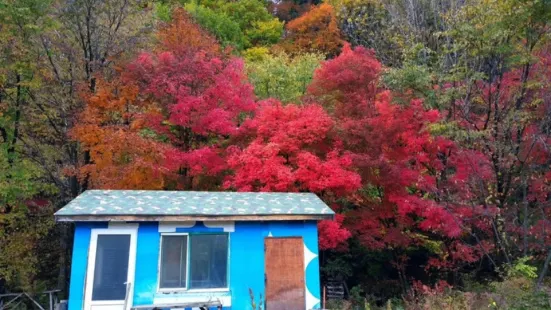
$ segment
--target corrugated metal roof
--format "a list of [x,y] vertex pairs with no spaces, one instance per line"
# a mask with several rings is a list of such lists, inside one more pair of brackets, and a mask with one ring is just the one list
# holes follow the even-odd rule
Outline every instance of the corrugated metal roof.
[[259,216],[280,215],[290,216],[295,215],[322,215],[329,218],[335,214],[325,203],[314,194],[310,193],[274,193],[240,192],[209,192],[187,191],[156,191],[134,190],[87,190],[64,207],[55,213],[56,217],[68,220],[72,217],[81,216],[100,216],[106,219],[112,216],[238,216],[255,215]]

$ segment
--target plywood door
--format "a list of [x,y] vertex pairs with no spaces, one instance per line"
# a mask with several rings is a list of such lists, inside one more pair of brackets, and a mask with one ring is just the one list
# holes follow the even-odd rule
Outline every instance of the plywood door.
[[302,237],[294,237],[292,238],[265,238],[266,305],[266,310],[305,310],[305,298],[304,249]]

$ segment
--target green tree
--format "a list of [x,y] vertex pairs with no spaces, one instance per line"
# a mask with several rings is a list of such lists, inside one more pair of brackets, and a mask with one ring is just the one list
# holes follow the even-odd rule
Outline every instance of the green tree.
[[44,30],[51,26],[51,21],[47,17],[50,1],[26,0],[21,1],[1,0],[0,5],[0,160],[0,247],[2,254],[0,258],[0,282],[4,281],[9,289],[32,289],[39,285],[35,277],[39,271],[37,267],[40,254],[35,250],[38,244],[48,231],[52,223],[51,217],[43,217],[44,214],[49,214],[46,207],[33,205],[32,200],[38,197],[52,194],[55,190],[45,182],[42,171],[39,166],[22,156],[24,144],[23,136],[25,129],[26,118],[25,114],[30,103],[32,91],[40,87],[42,79],[36,74],[37,68],[36,58],[39,55],[36,40]]
[[185,4],[185,8],[194,16],[198,24],[213,34],[219,40],[222,45],[231,45],[240,50],[256,46],[265,46],[277,43],[283,34],[283,23],[269,13],[265,2],[261,0],[239,0],[237,1],[191,1]]
[[[82,107],[81,91],[94,93],[97,73],[108,74],[114,58],[121,57],[122,52],[147,44],[151,30],[156,23],[153,13],[141,0],[71,0],[0,0],[0,142],[2,149],[0,153],[0,232],[0,246],[3,256],[0,263],[0,278],[8,280],[9,290],[28,289],[45,280],[49,288],[56,287],[63,290],[67,282],[69,229],[67,225],[52,226],[52,212],[77,195],[87,184],[80,185],[74,169],[88,160],[86,154],[81,152],[78,145],[68,137],[68,132],[74,123],[75,117]],[[8,196],[9,191],[20,192],[17,197]],[[50,270],[37,270],[45,264]],[[34,201],[41,201],[41,208],[36,207]],[[7,263],[9,259],[22,264]]]
[[340,29],[348,41],[354,45],[361,45],[375,50],[378,57],[386,66],[399,67],[405,56],[403,52],[413,46],[420,45],[429,53],[423,55],[425,62],[435,62],[428,56],[435,56],[430,50],[440,54],[447,46],[449,38],[437,36],[437,33],[448,30],[450,25],[443,19],[446,14],[454,15],[466,2],[461,0],[417,0],[413,1],[391,0],[329,0],[335,7]]
[[402,54],[401,51],[405,43],[403,32],[399,31],[400,24],[394,20],[381,0],[335,0],[334,4],[339,25],[341,31],[348,42],[355,46],[359,45],[374,49],[378,57],[385,65],[396,66],[401,63]]
[[[55,208],[61,207],[89,186],[86,177],[81,177],[76,173],[81,166],[90,162],[90,155],[82,150],[79,144],[71,139],[68,133],[75,124],[76,116],[83,108],[83,95],[95,92],[97,78],[99,74],[111,75],[116,60],[122,61],[134,52],[146,47],[153,41],[152,31],[159,21],[155,18],[154,3],[138,0],[53,0],[48,16],[55,22],[53,27],[42,33],[36,40],[34,46],[40,49],[37,61],[39,67],[36,73],[43,80],[40,88],[31,91],[30,100],[25,120],[25,141],[24,156],[41,167],[49,183],[54,184],[58,190],[58,194],[50,199]],[[51,239],[59,242],[57,288],[64,290],[69,276],[69,262],[70,224],[57,224],[53,233],[56,237]]]
[[253,22],[252,27],[245,30],[245,34],[246,44],[245,46],[249,47],[258,46],[267,46],[275,44],[279,41],[283,34],[283,23],[277,19],[272,19],[265,21],[257,21]]
[[230,18],[227,14],[222,11],[218,11],[193,2],[192,2],[185,5],[185,9],[192,15],[198,24],[215,36],[222,46],[232,46],[238,50],[243,49],[244,43],[244,36],[242,31],[239,26],[239,24]]
[[[8,289],[12,291],[44,289],[44,285],[52,287],[55,283],[55,279],[41,279],[37,276],[41,271],[38,266],[40,259],[46,254],[37,249],[53,226],[52,207],[46,199],[40,197],[48,197],[56,192],[56,188],[45,181],[44,174],[40,168],[30,161],[9,155],[4,142],[0,151],[0,248],[3,252],[0,256],[0,282],[4,280]],[[51,244],[48,251],[57,249],[56,244]],[[56,256],[50,255],[55,260]]]
[[266,7],[266,3],[261,0],[241,0],[226,2],[221,8],[231,19],[238,23],[240,28],[245,35],[245,40],[244,44],[245,48],[260,45],[269,45],[277,43],[283,34],[283,23],[269,13]]
[[307,86],[311,83],[314,70],[318,67],[324,56],[320,54],[310,53],[302,53],[292,57],[283,52],[272,54],[267,54],[258,53],[258,49],[251,49],[246,56],[248,60],[246,64],[247,72],[250,82],[254,85],[256,97],[263,99],[272,97],[278,99],[284,103],[298,103],[300,98],[305,94]]

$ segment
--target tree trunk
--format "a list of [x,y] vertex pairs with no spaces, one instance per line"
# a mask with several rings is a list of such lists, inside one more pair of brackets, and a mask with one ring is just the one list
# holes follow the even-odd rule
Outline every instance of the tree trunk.
[[61,290],[62,294],[65,294],[65,296],[68,296],[67,285],[68,273],[67,275],[68,263],[68,259],[67,259],[69,255],[67,246],[69,241],[68,232],[68,224],[64,223],[58,223],[60,239],[60,252],[59,259],[59,269],[57,283],[57,289]]
[[523,245],[523,255],[524,257],[528,256],[528,205],[527,192],[527,188],[526,179],[524,180],[523,193]]
[[548,271],[549,264],[551,263],[551,249],[549,249],[548,254],[545,261],[544,265],[540,274],[537,281],[536,288],[537,289],[539,289],[541,286],[546,275]]

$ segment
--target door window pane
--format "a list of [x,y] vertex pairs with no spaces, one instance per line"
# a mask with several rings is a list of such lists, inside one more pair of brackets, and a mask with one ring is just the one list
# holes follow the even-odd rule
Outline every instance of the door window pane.
[[124,300],[126,295],[126,286],[128,270],[130,239],[130,235],[103,235],[98,235],[97,242],[93,286],[92,300]]
[[223,288],[227,287],[227,272],[228,250],[228,234],[199,234],[190,236],[191,240],[190,259],[190,288],[194,289],[215,288]]
[[161,288],[186,288],[187,257],[187,236],[172,236],[164,235],[162,239],[161,268],[160,285]]

